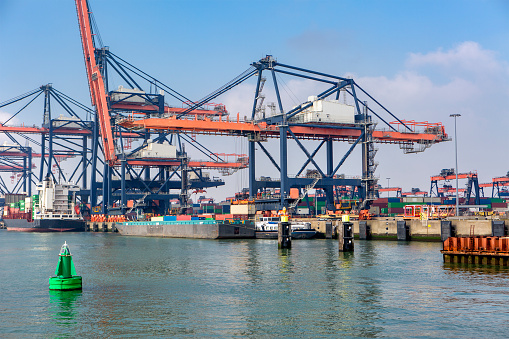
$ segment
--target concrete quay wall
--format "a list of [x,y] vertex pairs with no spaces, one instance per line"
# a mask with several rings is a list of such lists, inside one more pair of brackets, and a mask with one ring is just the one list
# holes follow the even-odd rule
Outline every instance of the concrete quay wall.
[[[440,240],[441,236],[441,220],[423,220],[414,219],[410,220],[404,220],[409,230],[409,234],[412,239],[417,240]],[[456,236],[468,236],[472,235],[479,236],[492,236],[492,219],[449,219],[452,225],[455,230]],[[367,224],[370,228],[372,237],[377,238],[397,238],[397,222],[404,219],[386,218],[381,218],[374,220],[366,220]],[[354,232],[357,236],[359,233],[359,221],[353,221]]]
[[95,232],[118,232],[118,231],[115,226],[115,222],[90,222],[90,221],[86,223],[86,231]]
[[[372,238],[379,239],[397,239],[397,222],[404,220],[409,230],[410,237],[414,240],[433,240],[440,241],[441,235],[441,220],[432,220],[422,221],[417,219],[405,220],[401,218],[377,218],[372,220],[366,220],[367,225],[370,227]],[[492,236],[492,219],[457,219],[451,218],[450,220],[457,236],[469,236],[472,234],[476,236]],[[330,222],[335,230],[341,223],[341,219],[294,219],[310,222],[312,227],[320,233],[325,234],[326,230],[326,223]],[[354,235],[359,236],[359,221],[354,220],[353,222]],[[505,221],[506,227],[509,227],[509,221]]]

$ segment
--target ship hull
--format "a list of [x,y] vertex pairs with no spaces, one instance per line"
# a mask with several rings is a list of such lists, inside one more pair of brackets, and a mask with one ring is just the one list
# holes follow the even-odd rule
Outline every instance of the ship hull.
[[[298,230],[292,231],[290,235],[292,239],[311,239],[315,237],[316,237],[317,233],[318,232],[312,229],[308,229],[310,230]],[[258,239],[277,239],[278,237],[278,232],[276,231],[256,231],[256,233],[255,237]]]
[[180,221],[158,222],[154,221],[136,222],[130,222],[116,223],[115,227],[121,235],[133,236],[156,237],[185,238],[210,239],[252,238],[256,237],[253,223],[248,221],[240,222],[226,222],[210,220],[199,221]]
[[4,219],[4,223],[7,230],[11,231],[26,232],[81,232],[85,231],[85,221],[81,220],[48,219],[38,219],[30,222],[25,219]]

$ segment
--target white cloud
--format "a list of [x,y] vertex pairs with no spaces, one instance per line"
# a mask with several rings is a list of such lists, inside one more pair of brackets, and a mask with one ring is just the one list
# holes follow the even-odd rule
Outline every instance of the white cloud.
[[425,54],[419,53],[411,53],[407,62],[407,67],[435,66],[439,66],[448,71],[472,72],[476,73],[481,72],[488,75],[492,75],[498,72],[503,72],[507,73],[507,68],[504,69],[503,65],[496,59],[496,52],[484,49],[476,42],[468,41],[460,44],[455,47],[444,52],[441,48],[434,52],[430,52]]
[[[490,182],[492,177],[504,175],[509,167],[509,159],[504,156],[506,127],[509,122],[509,79],[509,68],[506,62],[497,58],[497,52],[483,49],[477,42],[464,42],[448,50],[439,49],[428,53],[418,53],[410,54],[404,69],[393,77],[366,77],[354,79],[371,94],[377,98],[399,118],[419,121],[442,122],[450,136],[454,137],[454,121],[448,116],[454,112],[463,115],[457,120],[458,132],[458,147],[459,171],[464,172],[477,170],[481,181]],[[409,188],[413,186],[429,187],[429,176],[437,173],[442,168],[454,167],[454,143],[433,146],[422,155],[412,156],[399,156],[385,146],[378,156],[380,163],[378,172],[383,177],[401,177],[401,182],[391,180],[391,183]],[[389,151],[393,161],[387,161]]]

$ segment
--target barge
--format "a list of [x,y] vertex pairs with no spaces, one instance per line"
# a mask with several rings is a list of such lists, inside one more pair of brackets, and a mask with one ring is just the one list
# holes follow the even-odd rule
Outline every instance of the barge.
[[121,235],[132,236],[159,237],[184,238],[211,239],[255,238],[255,228],[253,222],[249,220],[192,220],[166,221],[162,221],[142,221],[124,222],[116,223],[115,226]]

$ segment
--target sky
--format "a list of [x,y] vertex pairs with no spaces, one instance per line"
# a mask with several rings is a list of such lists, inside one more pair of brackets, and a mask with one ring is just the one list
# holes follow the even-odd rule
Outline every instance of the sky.
[[[228,82],[248,68],[250,64],[270,54],[282,63],[336,75],[350,77],[400,119],[443,123],[452,141],[434,145],[423,153],[406,154],[396,145],[379,145],[376,159],[379,164],[375,173],[382,185],[397,186],[408,192],[413,186],[429,192],[430,176],[438,174],[442,168],[454,168],[454,121],[449,114],[461,114],[457,121],[458,163],[459,173],[477,171],[481,182],[491,182],[491,178],[505,175],[509,169],[509,160],[506,154],[509,96],[509,2],[501,0],[425,1],[238,1],[177,1],[89,0],[104,44],[114,53],[188,97],[197,100]],[[74,1],[1,0],[0,5],[0,103],[48,83],[67,95],[89,106],[90,101]],[[215,100],[224,103],[232,116],[250,115],[256,79],[251,79]],[[320,88],[310,81],[282,77],[285,85],[282,91],[287,107],[305,101],[308,96],[317,94]],[[247,153],[247,142],[239,137],[199,137],[198,140],[219,152]],[[220,200],[247,185],[247,169],[225,178],[226,186],[206,193]],[[18,115],[14,123],[42,124],[42,103]],[[339,171],[350,176],[361,176],[360,148],[351,155]],[[278,176],[276,171],[261,153],[257,152],[256,176]],[[305,159],[305,154],[291,144],[290,174],[296,173]],[[350,146],[346,143],[334,143],[334,158],[338,162]],[[13,114],[13,108],[0,108],[0,121]],[[278,156],[277,140],[266,145],[277,160]],[[266,103],[275,100],[268,87]],[[318,162],[323,167],[325,156],[319,153]],[[178,105],[167,97],[168,104]],[[308,142],[310,150],[316,143]]]

